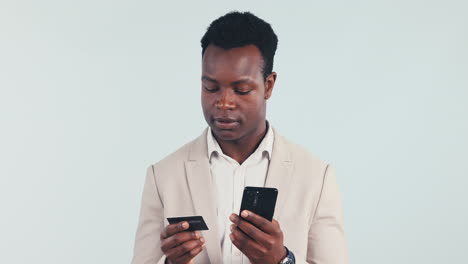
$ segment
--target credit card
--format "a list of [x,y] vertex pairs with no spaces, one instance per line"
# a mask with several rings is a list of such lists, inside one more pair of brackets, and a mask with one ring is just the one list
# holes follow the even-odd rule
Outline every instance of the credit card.
[[184,217],[175,217],[167,218],[168,222],[171,224],[175,224],[183,221],[187,221],[189,224],[189,229],[188,227],[187,231],[209,230],[202,216],[186,216]]

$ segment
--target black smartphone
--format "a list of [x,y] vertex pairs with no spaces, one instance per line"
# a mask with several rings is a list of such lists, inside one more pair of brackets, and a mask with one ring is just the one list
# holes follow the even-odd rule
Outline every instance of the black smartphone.
[[278,191],[276,188],[254,187],[247,186],[244,189],[239,215],[244,210],[248,210],[265,218],[270,221],[272,221],[278,193]]

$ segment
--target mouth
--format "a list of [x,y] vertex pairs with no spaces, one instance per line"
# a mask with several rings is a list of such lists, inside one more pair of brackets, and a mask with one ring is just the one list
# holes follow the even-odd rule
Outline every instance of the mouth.
[[214,123],[217,128],[225,130],[232,129],[239,125],[239,121],[235,119],[231,118],[214,118]]

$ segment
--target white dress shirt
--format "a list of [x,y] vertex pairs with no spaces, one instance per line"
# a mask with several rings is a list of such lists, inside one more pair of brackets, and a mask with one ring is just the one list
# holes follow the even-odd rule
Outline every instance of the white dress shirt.
[[231,222],[228,217],[233,213],[239,214],[240,207],[244,186],[264,187],[273,148],[274,133],[270,125],[268,125],[268,131],[256,150],[241,164],[223,153],[218,143],[212,134],[210,128],[207,134],[207,143],[211,174],[216,185],[217,201],[217,211],[219,238],[221,246],[223,258],[223,263],[228,264],[249,263],[247,257],[233,245],[229,237]]

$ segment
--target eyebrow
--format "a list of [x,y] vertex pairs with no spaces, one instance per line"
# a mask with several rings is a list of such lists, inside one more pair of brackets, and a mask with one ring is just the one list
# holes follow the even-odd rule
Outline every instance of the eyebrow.
[[204,80],[209,81],[214,83],[218,83],[218,81],[209,77],[205,76],[202,76],[202,82]]
[[[247,83],[251,82],[251,79],[249,78],[244,78],[246,79],[241,79],[233,82],[230,84],[235,85],[237,85],[243,83]],[[218,81],[207,76],[202,76],[202,81],[204,80],[218,84],[219,83]]]

